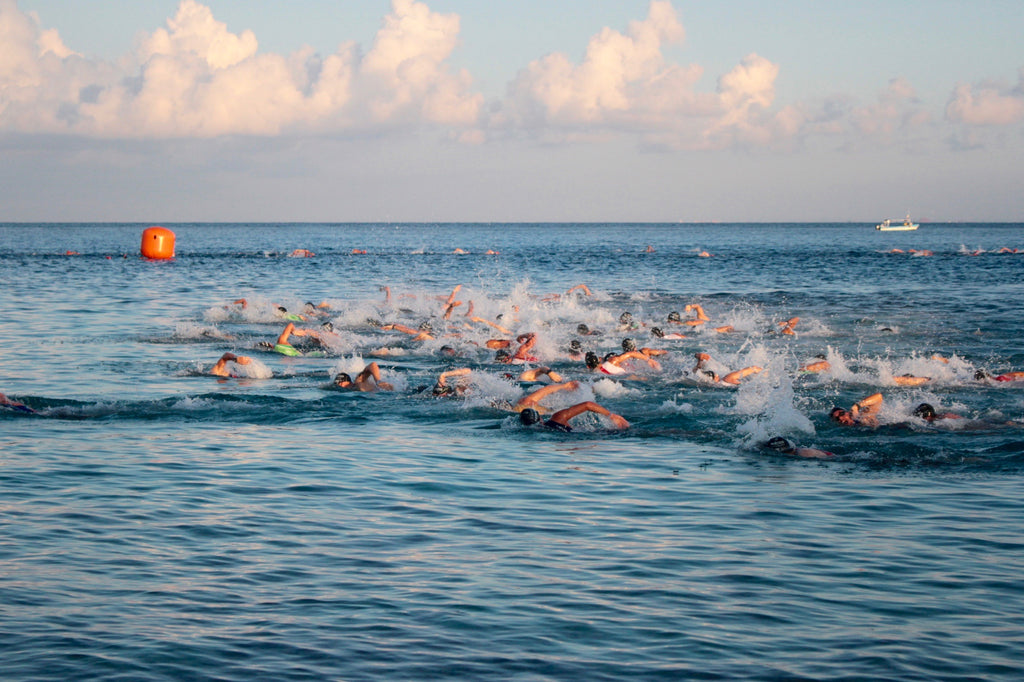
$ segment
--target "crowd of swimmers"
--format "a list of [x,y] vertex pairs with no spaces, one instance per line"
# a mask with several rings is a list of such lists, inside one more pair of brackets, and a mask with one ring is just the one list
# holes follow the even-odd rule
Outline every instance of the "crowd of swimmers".
[[[581,389],[579,380],[567,380],[558,371],[543,365],[537,351],[539,331],[513,331],[520,321],[499,315],[492,320],[479,316],[472,300],[459,301],[460,284],[446,296],[438,296],[434,318],[421,323],[384,322],[376,318],[367,319],[366,326],[380,334],[402,334],[408,343],[452,339],[436,351],[447,360],[461,355],[454,345],[463,342],[494,353],[491,360],[498,375],[527,384],[544,383],[505,408],[517,413],[522,426],[538,426],[559,431],[572,431],[574,419],[592,413],[606,429],[628,430],[630,421],[592,400],[579,401],[558,410],[543,402],[557,394],[570,395]],[[662,372],[662,360],[678,354],[673,350],[638,344],[640,335],[649,335],[653,343],[691,338],[695,328],[723,335],[736,332],[732,325],[715,325],[701,304],[690,303],[678,311],[669,311],[662,322],[636,320],[630,311],[620,314],[614,332],[623,336],[620,349],[600,355],[584,345],[586,338],[602,334],[585,323],[578,323],[574,337],[564,346],[565,356],[582,375],[595,374],[622,380],[643,380],[647,374]],[[321,355],[334,349],[342,339],[330,319],[334,312],[329,304],[308,302],[297,313],[275,303],[269,308],[285,324],[275,339],[257,342],[252,350],[294,357]],[[733,388],[766,370],[753,364],[736,370],[724,367],[703,350],[693,354],[694,365],[684,373],[693,382]],[[394,391],[394,385],[382,379],[381,367],[373,360],[356,373],[336,372],[329,383],[331,389],[358,392]],[[847,408],[835,406],[828,415],[837,425],[875,427],[884,398],[880,391],[859,400]],[[470,380],[479,371],[466,366],[441,371],[432,387],[420,387],[416,390],[437,398],[461,396],[472,390]],[[250,355],[224,352],[206,373],[221,378],[252,377],[252,367],[263,364]],[[766,450],[799,457],[830,458],[830,452],[797,445],[778,435],[761,444]],[[913,410],[912,417],[926,423],[964,418],[954,413],[938,411],[929,403],[921,403]],[[540,303],[593,295],[588,286],[580,283],[564,293],[535,297]],[[1016,371],[993,375],[979,369],[974,379],[985,382],[1024,381],[1024,372]],[[832,368],[827,359],[819,357],[799,366],[800,373],[824,373]],[[898,387],[923,386],[932,380],[928,377],[905,374],[891,378]],[[774,323],[774,333],[783,336],[796,336],[799,316]],[[36,412],[30,406],[0,393],[0,407],[27,413]],[[247,311],[251,303],[242,297],[225,306],[228,310]],[[388,357],[390,346],[369,350],[371,356]],[[392,305],[392,289],[384,285],[385,304]],[[524,366],[518,376],[505,370],[508,365]],[[937,355],[931,359],[948,363],[948,359]],[[479,340],[481,330],[488,338],[480,344]],[[225,341],[234,339],[229,335],[220,335]]]

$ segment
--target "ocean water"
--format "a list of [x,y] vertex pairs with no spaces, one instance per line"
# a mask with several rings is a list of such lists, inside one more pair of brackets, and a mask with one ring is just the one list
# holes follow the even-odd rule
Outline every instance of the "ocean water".
[[[0,283],[4,296],[0,390],[35,412],[0,407],[0,671],[4,680],[500,679],[1017,680],[1024,676],[1024,500],[1024,382],[975,378],[1024,369],[1024,225],[924,224],[917,232],[885,233],[854,224],[575,225],[561,224],[175,224],[176,259],[150,262],[139,257],[140,224],[0,224]],[[523,426],[508,406],[543,383],[520,381],[519,372],[543,365],[580,384],[542,401],[552,411],[589,399],[628,419],[626,431],[591,413],[574,419],[572,433]],[[566,350],[573,339],[602,356],[628,339],[663,351],[659,371],[637,363],[622,377],[591,372]],[[325,304],[297,326],[316,330],[329,320],[335,332],[297,358],[263,349],[307,303]],[[334,390],[330,380],[340,370],[354,375],[374,360],[395,390],[363,393]],[[496,363],[486,340],[536,333],[535,359],[522,366]],[[828,413],[877,392],[884,396],[875,425],[841,426]],[[715,371],[762,367],[736,387],[712,382],[693,370],[696,352],[709,353]],[[431,389],[441,371],[469,367],[460,396],[435,399]],[[763,447],[773,435],[832,454],[822,459],[785,455]],[[253,358],[236,379],[209,375],[211,366],[227,351]],[[711,320],[683,329],[666,318],[698,303]],[[928,423],[912,414],[922,401],[958,417]],[[379,325],[426,323],[435,337],[424,340]],[[798,370],[819,355],[831,364],[825,373]],[[459,304],[445,320],[445,304],[456,287]],[[906,374],[928,378],[916,387],[897,383]],[[653,327],[687,338],[658,339]],[[625,311],[638,326],[619,329]],[[580,322],[602,334],[580,336]],[[778,333],[795,316],[794,335]]]

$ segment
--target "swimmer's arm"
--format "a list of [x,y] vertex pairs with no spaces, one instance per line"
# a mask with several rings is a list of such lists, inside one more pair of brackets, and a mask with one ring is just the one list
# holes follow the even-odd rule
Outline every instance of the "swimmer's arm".
[[583,291],[584,294],[588,296],[592,295],[591,291],[586,285],[581,283],[581,284],[576,285],[569,289],[566,293],[566,295],[570,294],[574,291],[579,290]]
[[667,350],[660,349],[656,349],[644,347],[640,349],[641,353],[648,358],[660,356],[668,354]]
[[875,393],[857,402],[852,406],[850,411],[855,417],[862,413],[869,415],[877,412],[880,408],[883,401],[883,397],[881,393]]
[[445,386],[448,379],[454,377],[459,377],[468,375],[472,372],[471,368],[461,368],[444,372],[440,374],[438,379],[437,384],[441,386]]
[[454,288],[449,296],[447,300],[447,304],[450,305],[455,302],[458,291],[462,288],[462,284],[457,284]]
[[763,368],[756,366],[750,366],[730,373],[721,378],[722,382],[733,384],[738,384],[740,380],[752,374],[755,374],[763,371]]
[[579,383],[575,381],[571,381],[559,384],[554,384],[542,387],[523,397],[517,401],[517,407],[525,408],[534,406],[542,399],[554,393],[561,391],[572,391],[579,388]]

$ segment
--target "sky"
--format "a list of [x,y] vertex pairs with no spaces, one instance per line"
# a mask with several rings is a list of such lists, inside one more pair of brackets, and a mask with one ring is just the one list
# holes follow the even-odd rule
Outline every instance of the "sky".
[[1024,3],[1019,0],[865,0],[855,3],[808,0],[424,0],[0,0],[0,222],[856,222],[911,215],[924,221],[1024,221]]

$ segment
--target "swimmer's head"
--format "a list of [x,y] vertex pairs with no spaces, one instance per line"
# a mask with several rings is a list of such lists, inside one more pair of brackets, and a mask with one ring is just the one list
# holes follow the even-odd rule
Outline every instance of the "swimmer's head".
[[580,323],[577,327],[577,333],[581,335],[589,335],[590,331],[589,327],[585,323]]
[[974,376],[974,380],[982,381],[992,378],[989,372],[983,369],[979,369],[981,370],[977,370]]
[[304,305],[304,310],[307,312],[315,311],[316,307],[314,303],[307,301]]
[[632,314],[628,312],[625,312],[620,315],[619,320],[620,325],[625,325],[627,326],[632,324],[634,320]]
[[512,355],[509,351],[505,349],[501,349],[496,352],[494,360],[497,362],[505,364],[511,363],[512,359]]
[[833,407],[829,415],[832,420],[844,425],[852,425],[856,423],[850,412],[840,407]]
[[671,322],[681,322],[681,316],[679,312],[673,311],[668,314],[667,320]]
[[928,403],[922,403],[913,410],[913,415],[926,421],[933,421],[936,417],[936,413],[934,407]]
[[536,409],[530,408],[526,408],[519,413],[521,423],[527,426],[535,424],[541,421],[541,415]]
[[321,326],[322,329],[329,332],[333,332],[334,328],[332,322],[328,321],[324,322]]
[[267,341],[260,341],[255,344],[255,348],[265,350],[273,350],[274,344]]
[[278,306],[277,308],[278,312],[283,313],[287,313],[288,311],[286,310],[288,309],[283,306]]
[[340,372],[335,376],[334,381],[335,385],[341,386],[345,386],[351,384],[352,382],[350,375],[344,372]]
[[590,369],[596,369],[599,365],[600,367],[601,361],[594,351],[588,351],[585,356],[585,360],[586,366]]
[[604,356],[603,361],[606,362],[611,360],[617,357],[618,355],[615,351],[610,351]]
[[665,334],[659,327],[652,327],[651,332],[652,335],[657,338],[664,338]]
[[435,384],[432,390],[432,394],[436,397],[446,396],[454,394],[456,392],[452,386],[448,385]]
[[710,379],[714,381],[718,381],[719,377],[714,371],[710,370],[702,370],[701,372],[705,377]]
[[785,453],[791,452],[795,449],[792,443],[782,437],[773,437],[767,441],[764,445],[767,449]]
[[577,353],[582,352],[582,345],[580,341],[576,339],[570,340],[569,348],[570,352]]
[[456,355],[456,351],[452,346],[448,345],[444,345],[438,350],[439,354],[448,356],[452,356]]
[[419,330],[428,333],[433,333],[433,327],[429,321],[423,321],[418,327]]
[[378,328],[383,326],[383,323],[378,319],[371,317],[366,318],[366,322],[369,326]]
[[623,351],[628,352],[634,351],[637,349],[636,342],[631,338],[624,338],[621,344]]

